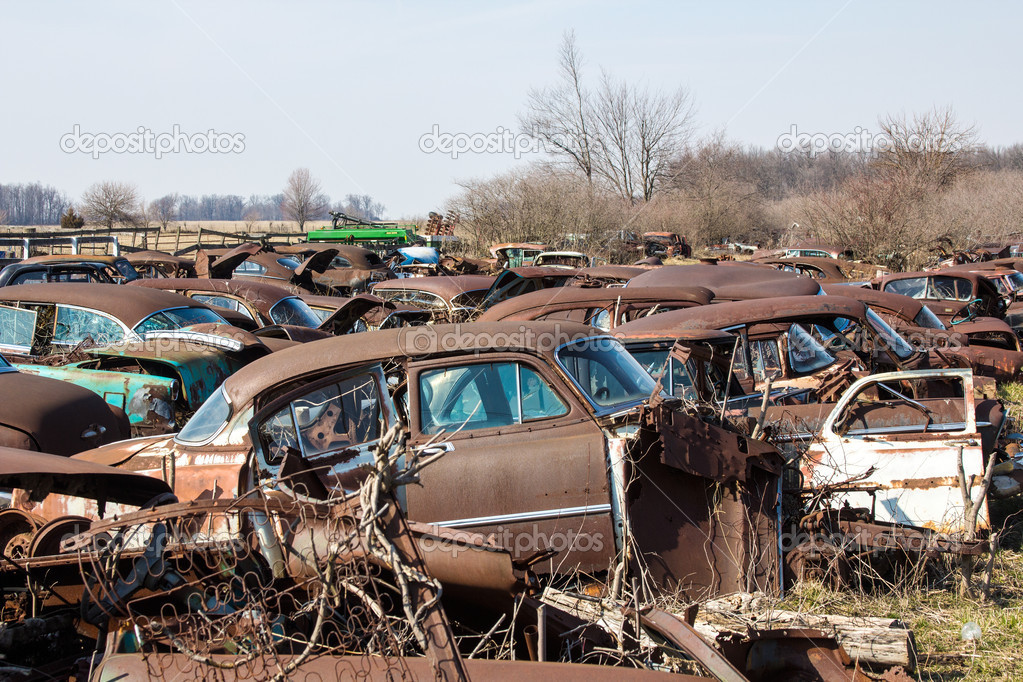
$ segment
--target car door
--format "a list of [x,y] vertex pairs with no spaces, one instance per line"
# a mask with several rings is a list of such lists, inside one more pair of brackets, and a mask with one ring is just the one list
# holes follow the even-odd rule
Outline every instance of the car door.
[[409,486],[406,491],[409,518],[492,535],[520,559],[547,548],[560,551],[554,562],[563,569],[576,566],[603,571],[616,553],[605,436],[585,407],[557,373],[537,358],[523,354],[501,353],[469,358],[463,356],[412,363],[409,374],[411,447],[444,455],[421,471],[422,486]]
[[264,484],[274,481],[282,488],[296,490],[315,497],[324,497],[334,491],[354,492],[367,475],[361,466],[373,463],[374,449],[395,418],[393,408],[380,366],[375,365],[346,370],[302,385],[261,405],[253,421],[252,441],[257,443],[257,479]]
[[[965,480],[970,482],[970,497],[976,501],[985,466],[973,395],[973,377],[969,368],[876,374],[857,381],[843,395],[822,426],[819,437],[809,447],[801,467],[805,489],[838,486],[831,506],[849,505],[873,510],[877,521],[926,527],[951,534],[964,531],[964,503],[959,480],[960,451]],[[911,399],[913,382],[927,382],[930,386],[918,395],[943,395],[947,397]],[[978,528],[988,526],[986,503],[978,515]]]

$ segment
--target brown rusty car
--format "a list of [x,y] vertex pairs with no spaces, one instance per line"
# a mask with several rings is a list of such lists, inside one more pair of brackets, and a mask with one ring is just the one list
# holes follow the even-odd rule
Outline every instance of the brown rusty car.
[[778,559],[774,520],[781,460],[774,448],[680,410],[677,403],[656,391],[654,382],[617,341],[588,326],[534,321],[530,326],[497,322],[387,330],[320,341],[260,359],[229,378],[175,438],[141,439],[92,451],[80,457],[171,480],[167,462],[174,462],[173,490],[183,500],[239,495],[253,489],[298,488],[316,497],[339,488],[353,490],[381,437],[394,427],[407,429],[409,447],[440,457],[420,472],[421,486],[404,487],[400,500],[411,519],[495,536],[521,559],[548,548],[559,553],[544,571],[607,571],[607,567],[646,564],[655,580],[699,593],[751,587],[773,590]]
[[130,437],[129,421],[124,411],[109,405],[94,392],[67,382],[20,372],[0,356],[0,446],[46,452],[63,456],[68,456],[104,444]]
[[0,351],[44,355],[54,351],[69,350],[88,339],[97,344],[144,340],[146,333],[175,330],[202,323],[226,324],[226,320],[207,305],[174,293],[140,287],[90,283],[49,283],[20,285],[0,288],[0,326],[4,331]]
[[648,287],[602,288],[562,287],[525,293],[502,302],[486,310],[478,319],[482,321],[514,320],[519,321],[544,320],[566,320],[588,324],[604,330],[609,330],[634,319],[667,311],[710,304],[714,294],[702,287]]
[[455,322],[464,321],[473,316],[481,304],[483,298],[494,282],[496,277],[484,275],[459,275],[455,276],[432,276],[396,279],[374,284],[371,290],[374,295],[395,304],[402,304],[422,309],[431,313],[433,321],[442,322]]
[[820,288],[819,283],[811,278],[799,277],[792,273],[782,272],[765,265],[737,262],[723,262],[714,264],[697,264],[659,267],[638,275],[629,280],[627,287],[655,287],[700,286],[709,289],[713,294],[716,301],[731,301],[788,296],[818,295]]
[[1004,318],[1009,304],[991,281],[977,273],[953,269],[935,271],[911,272],[888,275],[874,281],[874,287],[882,291],[906,295],[920,300],[945,322],[953,324],[979,316]]

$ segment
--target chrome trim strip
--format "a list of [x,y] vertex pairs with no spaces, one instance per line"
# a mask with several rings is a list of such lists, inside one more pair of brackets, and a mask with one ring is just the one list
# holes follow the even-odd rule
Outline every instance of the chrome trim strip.
[[429,522],[433,525],[456,528],[526,521],[535,521],[579,516],[590,514],[610,513],[612,509],[611,504],[601,504],[575,507],[535,511],[529,512],[462,519]]

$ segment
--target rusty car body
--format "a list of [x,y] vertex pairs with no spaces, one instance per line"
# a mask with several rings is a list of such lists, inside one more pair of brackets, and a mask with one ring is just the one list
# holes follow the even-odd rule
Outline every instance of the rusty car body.
[[960,358],[978,374],[1002,381],[1017,381],[1023,374],[1023,354],[1018,337],[1005,321],[994,318],[978,318],[960,323],[950,329],[926,306],[918,300],[903,295],[856,287],[824,284],[821,288],[828,294],[853,298],[866,304],[915,346],[925,351],[935,350],[945,358]]
[[713,294],[716,301],[732,301],[762,298],[815,295],[820,292],[820,284],[811,278],[799,277],[792,273],[782,272],[765,265],[737,262],[720,262],[715,264],[669,265],[649,270],[630,279],[625,287],[659,287],[700,286],[709,289]]
[[299,243],[288,245],[277,246],[273,249],[278,253],[298,256],[302,259],[307,259],[324,251],[332,250],[336,252],[329,262],[330,276],[332,282],[337,282],[337,285],[349,287],[352,292],[366,292],[370,285],[375,282],[393,279],[395,275],[386,262],[376,252],[359,246],[333,243],[323,244]]
[[528,242],[524,243],[503,243],[490,246],[489,251],[491,257],[496,259],[498,269],[526,267],[532,265],[536,256],[549,249],[546,244]]
[[524,267],[507,268],[498,275],[484,296],[479,306],[480,311],[485,310],[501,302],[523,294],[542,289],[562,287],[574,283],[586,283],[580,269],[528,266]]
[[495,281],[495,277],[484,275],[463,275],[449,276],[439,275],[435,276],[396,279],[374,284],[371,289],[373,294],[391,303],[415,307],[430,312],[432,321],[441,322],[458,322],[467,320],[475,315],[488,291]]
[[[312,340],[326,336],[331,325],[318,317],[298,294],[270,283],[243,279],[231,280],[200,278],[158,278],[137,280],[133,285],[141,288],[170,291],[214,308],[235,326],[252,331],[270,327],[278,327],[288,331],[288,337],[297,341]],[[329,326],[321,334],[317,330],[324,324]]]
[[606,331],[640,317],[688,307],[711,304],[714,294],[702,287],[658,287],[590,288],[572,286],[534,291],[516,296],[487,309],[478,319],[482,321],[515,320],[521,321],[542,320],[567,320],[588,324]]
[[775,386],[816,386],[815,376],[827,372],[843,358],[851,361],[851,367],[860,370],[893,369],[914,369],[926,365],[929,356],[917,350],[866,305],[849,298],[834,296],[798,296],[730,302],[673,311],[638,319],[616,330],[628,338],[667,338],[674,329],[700,329],[729,331],[741,338],[734,367],[740,378],[761,386],[770,379]]
[[187,326],[204,323],[226,324],[226,320],[207,305],[174,293],[141,287],[90,283],[49,283],[45,284],[27,284],[0,288],[0,351],[41,356],[70,350],[88,340],[91,344],[118,343],[144,340],[146,333],[181,329]]
[[79,282],[122,283],[133,280],[138,276],[133,268],[124,258],[108,256],[63,255],[36,256],[6,266],[0,272],[0,286],[10,286],[22,284],[53,282]]
[[921,300],[943,321],[953,323],[979,316],[1004,318],[1008,305],[993,283],[982,275],[966,271],[949,269],[938,271],[907,272],[885,276],[874,281],[874,286],[882,291],[906,295]]
[[101,445],[124,439],[130,435],[128,418],[123,411],[111,407],[92,391],[66,382],[22,372],[0,356],[0,446],[51,453],[62,456],[67,456]]
[[843,283],[852,281],[865,282],[888,273],[886,271],[875,266],[830,258],[797,257],[781,258],[768,257],[755,260],[756,262],[765,264],[786,272],[793,272],[797,274],[830,283]]
[[92,391],[119,410],[128,414],[132,435],[138,436],[176,432],[226,378],[252,360],[290,345],[290,341],[259,338],[241,329],[224,325],[195,325],[187,329],[148,334],[145,340],[78,349],[72,358],[55,365],[44,361],[15,362],[14,366],[26,373],[72,383]]
[[167,277],[177,278],[190,277],[196,277],[195,262],[190,259],[154,250],[143,250],[125,254],[125,259],[134,266],[140,277],[146,278]]
[[380,331],[326,340],[271,355],[238,371],[206,402],[177,437],[136,440],[86,453],[80,457],[168,479],[168,461],[174,461],[174,492],[183,500],[238,494],[248,489],[294,488],[299,480],[310,490],[351,490],[364,474],[362,467],[382,435],[398,423],[409,430],[409,448],[441,456],[419,475],[422,485],[405,489],[400,499],[411,520],[482,533],[496,533],[519,559],[549,547],[562,550],[557,559],[542,563],[544,572],[646,565],[656,581],[695,593],[714,592],[742,585],[774,590],[778,557],[773,514],[781,461],[773,448],[681,410],[668,396],[657,397],[654,382],[616,341],[587,326],[537,322],[524,334],[520,324],[496,322]]

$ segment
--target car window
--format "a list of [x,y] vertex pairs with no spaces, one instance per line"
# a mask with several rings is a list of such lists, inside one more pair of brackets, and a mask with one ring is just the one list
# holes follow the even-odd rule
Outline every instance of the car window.
[[135,326],[134,331],[143,337],[147,332],[174,330],[193,325],[207,323],[227,324],[227,321],[211,309],[195,307],[170,308],[153,314]]
[[89,338],[94,342],[98,344],[121,342],[125,340],[125,334],[121,325],[114,320],[102,314],[92,311],[58,305],[52,343],[63,345],[76,345]]
[[335,256],[331,262],[331,266],[335,268],[348,268],[352,266],[349,260],[343,257],[339,256]]
[[972,285],[970,281],[966,279],[947,276],[935,276],[931,278],[931,286],[928,297],[932,299],[945,300],[967,301],[972,300]]
[[[966,397],[962,380],[957,377],[939,377],[932,379],[917,379],[910,381],[891,380],[867,384],[854,396],[836,422],[835,429],[837,433],[852,436],[861,435],[908,434],[963,431],[966,427]],[[935,398],[914,398],[914,394],[940,396]]]
[[314,328],[318,327],[321,321],[314,311],[302,299],[295,297],[288,297],[277,302],[269,311],[269,317],[273,323],[283,325],[283,324]]
[[895,280],[887,283],[884,288],[886,292],[904,295],[919,299],[923,298],[927,298],[927,277],[918,277]]
[[754,375],[757,382],[765,381],[769,377],[780,377],[783,373],[779,353],[777,339],[763,339],[749,342],[749,346]]
[[211,294],[191,294],[192,299],[212,306],[224,308],[238,312],[244,315],[250,319],[253,319],[247,307],[237,300],[229,297]]
[[256,262],[246,260],[241,263],[235,268],[234,273],[252,275],[258,275],[265,274],[268,268]]
[[301,265],[301,262],[297,258],[290,256],[286,256],[277,259],[277,263],[291,270],[295,269]]
[[580,340],[557,349],[558,362],[579,387],[593,405],[602,408],[626,407],[650,398],[656,387],[656,383],[637,361],[614,339],[607,337]]
[[37,315],[36,311],[7,306],[0,306],[0,345],[7,347],[12,347],[25,352],[29,351],[32,345]]
[[30,283],[40,283],[46,281],[46,272],[41,270],[37,270],[33,271],[27,271],[14,276],[9,283],[11,285]]
[[[380,437],[382,420],[377,383],[373,375],[366,373],[352,376],[314,389],[290,401],[258,425],[257,431],[263,452],[269,464],[280,464],[290,451],[301,455],[313,465],[321,455],[345,451],[375,441]],[[349,459],[350,468],[356,468],[361,462],[360,458]]]
[[466,365],[424,371],[419,376],[420,428],[423,433],[430,434],[448,431],[484,429],[517,424],[534,419],[542,419],[567,413],[568,406],[547,382],[535,371],[517,363],[504,362]]

